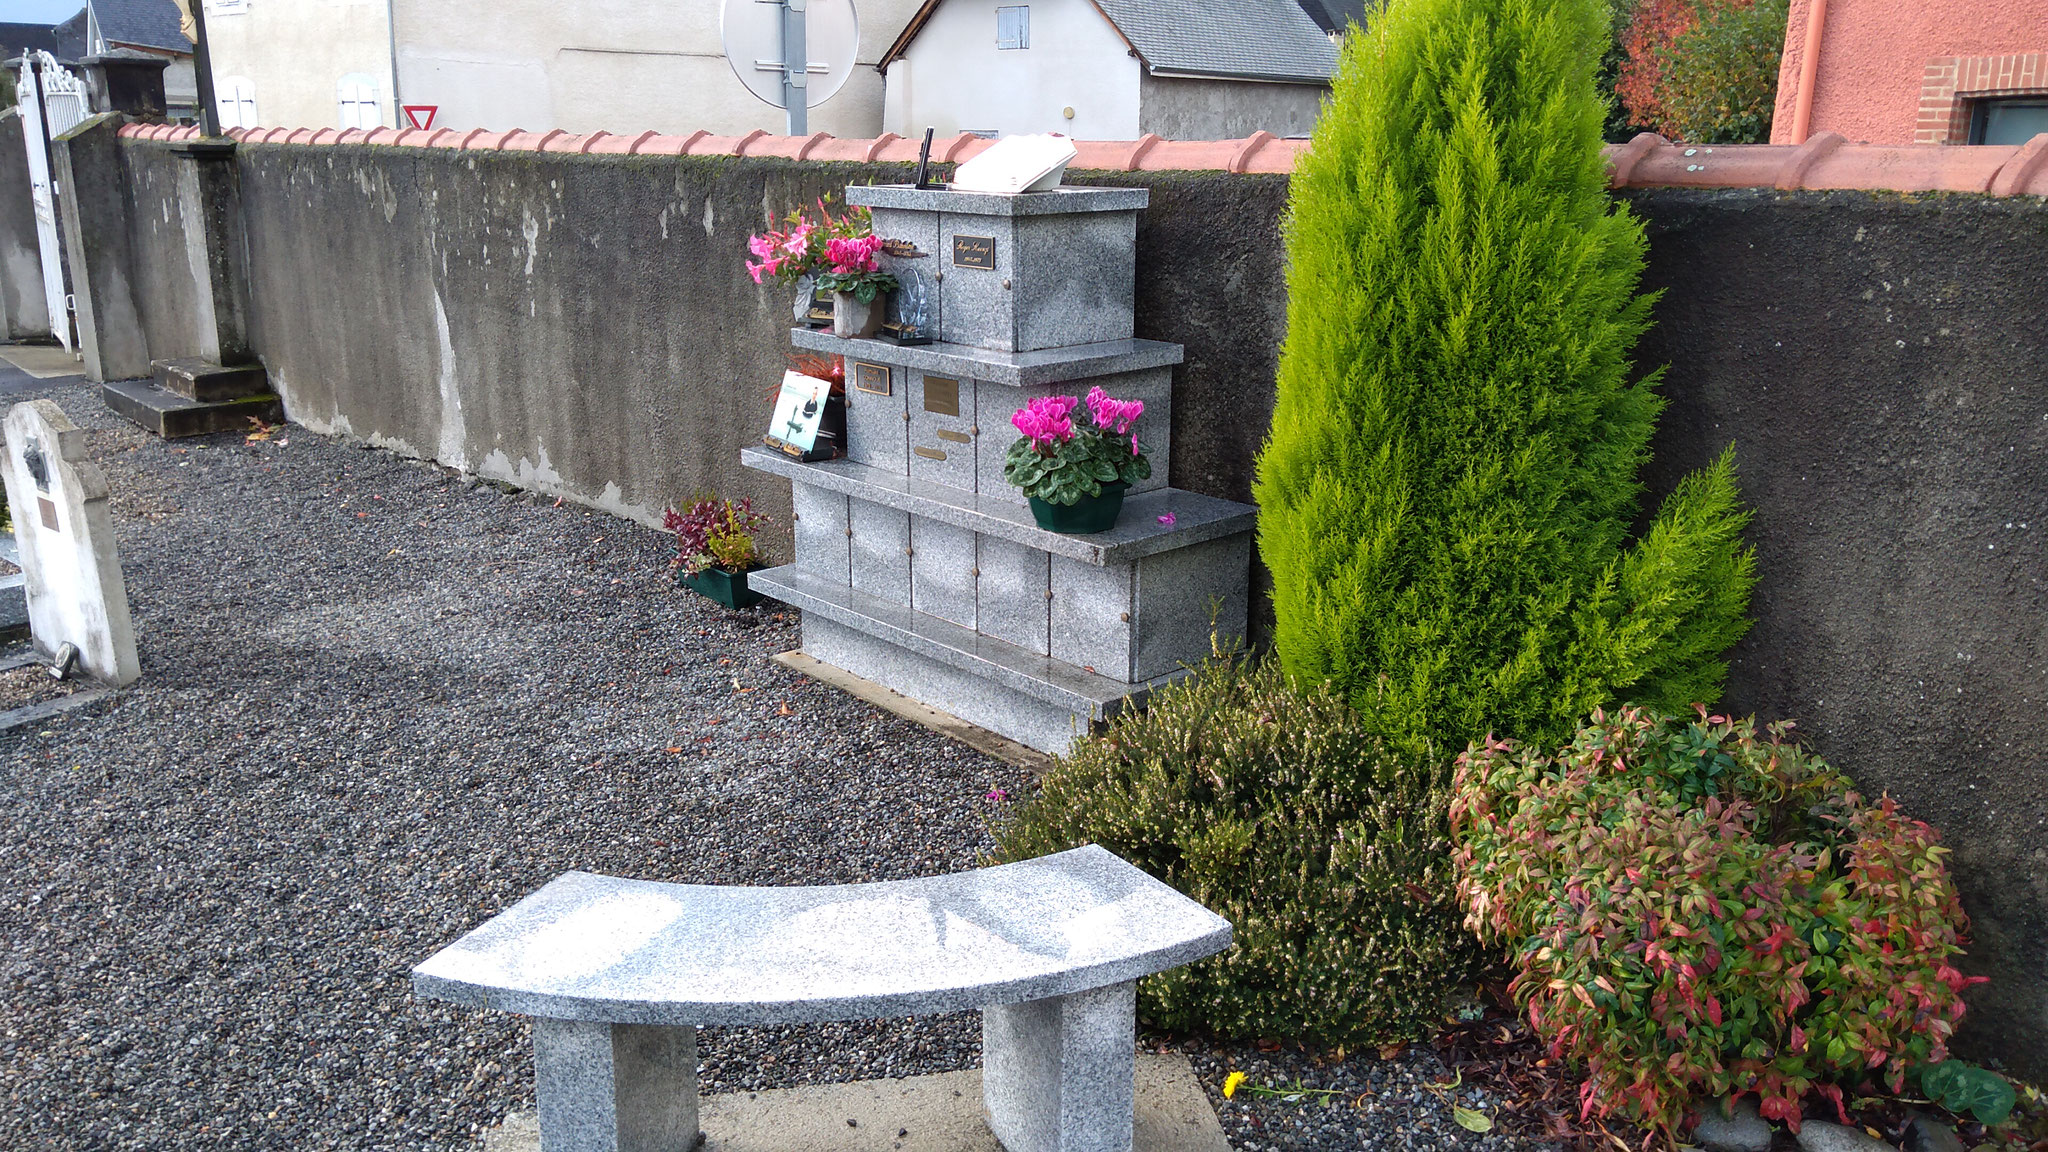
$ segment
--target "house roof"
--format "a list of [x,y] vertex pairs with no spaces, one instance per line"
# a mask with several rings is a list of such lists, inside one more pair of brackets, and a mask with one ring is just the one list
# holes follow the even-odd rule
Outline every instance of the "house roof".
[[25,51],[47,51],[61,60],[74,61],[84,53],[85,38],[82,8],[78,15],[60,24],[52,26],[35,23],[0,23],[0,60],[20,57]]
[[193,45],[180,30],[180,14],[173,0],[87,0],[98,25],[100,37],[109,45],[123,45],[186,54],[192,53]]
[[1297,0],[1320,29],[1329,34],[1342,34],[1354,23],[1363,28],[1367,23],[1367,0]]
[[[1336,71],[1337,47],[1296,0],[1090,0],[1152,73],[1274,81],[1327,83]],[[943,0],[926,0],[876,66],[883,71],[904,53]]]

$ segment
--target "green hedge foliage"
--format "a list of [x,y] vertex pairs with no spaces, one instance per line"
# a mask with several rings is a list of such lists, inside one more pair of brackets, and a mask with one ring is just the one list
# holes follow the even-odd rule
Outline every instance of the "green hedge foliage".
[[1608,39],[1604,0],[1392,0],[1367,31],[1347,41],[1332,98],[1295,173],[1288,228],[1290,310],[1272,432],[1259,461],[1260,551],[1273,572],[1277,654],[1299,683],[1331,681],[1393,746],[1455,750],[1490,732],[1548,743],[1562,741],[1592,708],[1620,699],[1676,708],[1716,697],[1726,670],[1720,654],[1742,635],[1754,561],[1739,540],[1743,524],[1731,454],[1681,484],[1635,540],[1642,469],[1661,405],[1654,373],[1637,380],[1627,356],[1649,323],[1652,298],[1637,292],[1646,247],[1642,225],[1609,198],[1595,70]]
[[1160,1027],[1246,1038],[1275,1037],[1329,1044],[1375,1044],[1418,1038],[1439,1021],[1444,995],[1476,972],[1477,942],[1462,928],[1451,885],[1446,790],[1421,766],[1372,738],[1348,704],[1325,689],[1295,690],[1273,662],[1243,668],[1220,659],[1152,697],[1148,711],[1117,721],[1105,737],[1081,742],[998,833],[1000,857],[1016,861],[1089,843],[1101,844],[1234,923],[1235,945],[1220,956],[1148,979],[1140,987],[1140,1015]]

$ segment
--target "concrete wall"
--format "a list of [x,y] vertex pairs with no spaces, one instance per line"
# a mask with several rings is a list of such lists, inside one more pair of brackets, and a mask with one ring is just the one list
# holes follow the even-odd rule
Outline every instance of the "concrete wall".
[[2048,680],[2048,278],[2048,204],[2037,198],[1666,191],[1631,194],[1653,229],[1649,286],[1667,290],[1640,359],[1669,365],[1666,410],[1649,479],[1657,493],[1734,442],[1761,568],[1751,634],[1735,649],[1727,704],[1739,712],[1797,719],[1806,738],[1870,792],[1888,791],[1942,832],[1975,929],[1968,970],[1994,978],[1971,993],[1965,1052],[1996,1055],[2035,1079],[2048,1075]]
[[[393,0],[400,96],[405,104],[435,104],[442,108],[435,127],[623,132],[707,130],[735,136],[756,129],[782,131],[785,114],[755,97],[738,81],[722,53],[720,0],[601,0],[571,5],[552,0],[502,0],[489,4],[451,4],[443,0]],[[873,136],[882,130],[883,79],[873,66],[914,14],[916,0],[859,0],[859,37],[854,67],[839,94],[810,112],[810,129],[845,137]],[[813,60],[823,60],[824,43],[813,42]]]
[[[1872,790],[1886,789],[1944,830],[1977,932],[1969,967],[1996,979],[1977,991],[1963,1050],[2048,1076],[2048,773],[2039,704],[2048,694],[2048,322],[2048,203],[2032,198],[1655,190],[1628,194],[1653,228],[1649,285],[1666,290],[1642,362],[1671,366],[1651,496],[1734,441],[1763,568],[1754,630],[1733,655],[1730,706],[1799,720],[1807,739]],[[904,168],[720,157],[608,156],[352,146],[244,145],[239,154],[256,345],[295,420],[598,505],[647,523],[700,488],[753,496],[787,525],[787,489],[733,461],[760,433],[785,356],[786,290],[751,284],[740,267],[745,236],[770,217],[852,181],[902,179]],[[1243,500],[1267,424],[1285,304],[1278,222],[1287,199],[1284,176],[1076,173],[1076,180],[1146,184],[1155,197],[1139,228],[1137,334],[1188,346],[1176,379],[1174,485]],[[65,162],[99,164],[80,178],[132,185],[129,207],[102,195],[88,213],[132,212],[130,268],[144,329],[157,356],[175,352],[181,246],[165,145],[100,136]]]
[[206,6],[207,34],[217,92],[226,90],[230,78],[245,78],[253,84],[259,125],[294,127],[342,127],[337,89],[344,76],[360,74],[373,80],[383,125],[400,126],[392,96],[390,29],[383,0],[252,0],[237,7]]
[[1030,5],[1030,46],[1025,49],[998,49],[996,10],[1001,0],[950,0],[936,10],[903,55],[889,67],[886,130],[917,139],[929,125],[942,137],[969,130],[1010,134],[1060,132],[1078,139],[1136,140],[1140,131],[1140,78],[1144,68],[1112,25],[1089,0],[1038,0]]
[[[1941,92],[1938,62],[1945,59],[2034,54],[2033,73],[1982,86],[2005,91],[2048,91],[2048,15],[2048,0],[1917,0],[1906,5],[1889,0],[1831,0],[1827,2],[1810,131],[1835,131],[1853,142],[1895,144],[1948,142],[1949,105]],[[1793,109],[1804,59],[1809,14],[1814,0],[1791,0],[1773,124],[1772,143],[1792,143]],[[1927,133],[1919,133],[1923,103],[1930,114]],[[1929,76],[1929,63],[1937,63],[1937,76]]]
[[1140,131],[1171,139],[1234,139],[1265,131],[1281,137],[1309,135],[1329,90],[1329,86],[1152,76],[1148,73],[1142,78],[1140,94]]
[[23,126],[18,108],[0,112],[0,331],[7,339],[48,338],[51,330],[43,282],[28,163],[23,144]]

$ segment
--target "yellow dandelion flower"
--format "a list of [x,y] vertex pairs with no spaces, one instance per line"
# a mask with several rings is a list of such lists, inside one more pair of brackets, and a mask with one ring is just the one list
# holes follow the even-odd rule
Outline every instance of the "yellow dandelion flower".
[[1249,1077],[1244,1073],[1239,1071],[1230,1073],[1224,1081],[1222,1089],[1223,1094],[1227,1099],[1232,1097],[1240,1085]]

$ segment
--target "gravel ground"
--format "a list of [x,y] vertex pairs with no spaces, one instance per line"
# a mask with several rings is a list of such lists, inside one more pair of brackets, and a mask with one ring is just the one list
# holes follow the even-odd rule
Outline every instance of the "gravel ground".
[[[75,677],[61,681],[54,679],[44,666],[38,664],[0,671],[0,712],[45,702],[67,696],[90,686],[87,682]],[[25,643],[0,645],[0,662],[29,651]]]
[[[53,381],[47,390],[82,427],[110,482],[144,677],[110,699],[0,738],[0,1149],[436,1149],[472,1147],[480,1130],[532,1105],[529,1036],[517,1018],[414,1001],[405,978],[410,965],[567,868],[684,882],[838,883],[928,875],[970,867],[989,846],[990,789],[1027,790],[1020,771],[769,663],[796,643],[795,612],[723,610],[669,584],[667,537],[605,515],[464,480],[430,466],[290,428],[264,444],[228,436],[164,443],[118,420],[82,384]],[[1309,1056],[1197,1045],[1190,1051],[1239,1149],[1511,1147],[1461,1135],[1427,1082],[1442,1078],[1432,1056],[1318,1066]],[[706,1029],[702,1047],[708,1092],[959,1069],[979,1061],[976,1020],[958,1016],[764,1030]],[[1263,1082],[1343,1088],[1339,1108],[1219,1095],[1231,1069]]]

